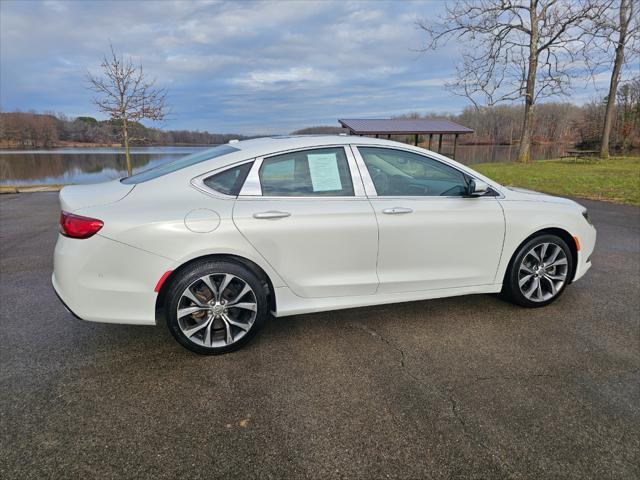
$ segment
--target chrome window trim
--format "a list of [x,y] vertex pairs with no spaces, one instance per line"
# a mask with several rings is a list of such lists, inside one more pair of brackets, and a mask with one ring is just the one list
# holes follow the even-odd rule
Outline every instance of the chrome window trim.
[[433,196],[429,195],[419,196],[412,195],[402,196],[397,195],[391,196],[378,196],[375,186],[358,147],[367,147],[401,151],[415,154],[454,169],[464,175],[484,182],[484,180],[447,162],[441,160],[428,155],[423,154],[411,149],[405,149],[399,147],[375,144],[353,143],[351,147],[358,166],[360,169],[360,173],[368,198],[393,199],[434,199],[438,198],[445,199],[456,198],[477,200],[483,198],[500,199],[504,198],[504,194],[497,189],[493,185],[489,185],[491,191],[495,192],[495,195],[471,196],[452,195],[450,196]]
[[348,167],[350,171],[354,193],[353,197],[366,197],[366,194],[363,180],[358,168],[355,157],[352,150],[348,144],[342,146],[345,152],[346,158],[347,156]]
[[364,186],[365,194],[366,192],[367,197],[377,197],[377,191],[370,175],[362,157],[358,149],[358,145],[356,144],[349,145],[356,162],[357,167]]
[[[250,171],[240,192],[238,199],[248,198],[253,199],[257,197],[271,200],[300,199],[324,200],[367,199],[364,185],[352,151],[348,144],[333,144],[331,145],[309,146],[299,148],[291,149],[255,158],[253,166]],[[329,148],[340,148],[344,151],[351,177],[354,194],[347,196],[316,196],[312,195],[292,196],[263,196],[262,189],[259,176],[260,169],[264,160],[273,157],[289,153],[311,150],[326,149]]]
[[[229,195],[220,192],[211,188],[204,183],[205,179],[217,174],[250,162],[255,162],[254,158],[250,159],[242,160],[232,164],[226,165],[197,176],[190,180],[191,185],[198,190],[208,195],[216,198],[228,200],[237,198],[237,196]],[[244,188],[244,184],[241,190]],[[245,183],[246,185],[246,178]]]

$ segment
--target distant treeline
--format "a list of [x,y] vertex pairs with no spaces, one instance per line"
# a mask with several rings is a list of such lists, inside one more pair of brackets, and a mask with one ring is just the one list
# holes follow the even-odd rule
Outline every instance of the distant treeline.
[[[120,143],[120,127],[108,121],[99,121],[91,117],[68,118],[63,115],[12,112],[0,114],[0,147],[23,148],[45,148],[68,145],[108,145]],[[543,103],[536,105],[533,139],[534,143],[560,143],[586,149],[594,149],[598,147],[603,124],[606,98],[579,106],[569,103]],[[464,144],[514,144],[520,139],[522,123],[522,106],[510,105],[467,107],[460,115],[438,115],[414,113],[397,118],[446,118],[473,129],[475,133],[460,136],[459,143]],[[640,76],[620,85],[618,91],[614,126],[611,136],[611,144],[614,149],[620,151],[640,148]],[[234,138],[243,139],[248,137],[237,134],[217,134],[204,131],[164,130],[148,128],[139,123],[134,124],[130,133],[134,145],[203,145],[225,143]],[[335,134],[347,131],[337,126],[318,126],[296,130],[293,134]],[[393,137],[398,140],[412,142],[413,138]]]
[[[541,103],[535,106],[533,133],[533,143],[549,142],[575,145],[584,149],[596,149],[600,144],[606,104],[606,98],[599,101],[592,101],[581,106],[568,103]],[[449,116],[451,120],[473,129],[475,134],[461,136],[461,140],[466,143],[514,144],[520,138],[524,106],[502,105],[490,107],[468,107],[459,115]],[[635,149],[640,147],[640,76],[632,81],[624,84],[618,89],[614,127],[611,133],[610,145],[617,150]]]
[[318,135],[335,134],[348,133],[348,129],[337,126],[317,126],[315,127],[309,127],[294,131],[291,135]]
[[[606,98],[579,106],[569,103],[543,103],[536,105],[533,139],[534,143],[558,143],[574,145],[583,149],[594,149],[599,146],[604,118]],[[501,105],[488,107],[467,107],[460,115],[440,115],[413,113],[393,118],[445,118],[475,130],[473,134],[461,135],[458,141],[462,144],[515,144],[521,136],[523,107],[514,105]],[[640,76],[618,87],[615,122],[611,137],[611,145],[618,151],[640,148]],[[319,126],[299,130],[292,133],[301,134],[332,134],[347,131],[339,127],[327,126]],[[414,142],[412,137],[394,136],[395,140]]]
[[[0,147],[19,148],[49,148],[57,146],[73,145],[77,144],[86,145],[120,145],[121,127],[109,121],[100,121],[92,117],[83,117],[69,118],[63,115],[49,114],[40,114],[33,112],[11,112],[9,113],[0,113]],[[132,125],[129,135],[133,138],[132,144],[141,146],[152,145],[204,145],[225,143],[232,139],[242,139],[247,137],[236,134],[219,134],[202,131],[172,130],[163,130],[150,128],[138,123]]]

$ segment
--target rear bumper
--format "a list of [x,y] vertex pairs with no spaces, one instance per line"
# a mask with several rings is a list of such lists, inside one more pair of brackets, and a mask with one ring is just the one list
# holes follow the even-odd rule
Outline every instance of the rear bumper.
[[56,288],[54,275],[52,273],[52,285],[55,293],[58,299],[61,303],[65,309],[69,313],[79,320],[84,320],[72,311],[62,298],[58,292]]
[[84,320],[96,322],[155,325],[155,305],[157,295],[154,290],[155,285],[164,272],[171,268],[171,260],[106,238],[99,235],[83,240],[72,239],[59,235],[54,254],[54,271],[52,277],[52,283],[56,293],[66,308],[75,316]]

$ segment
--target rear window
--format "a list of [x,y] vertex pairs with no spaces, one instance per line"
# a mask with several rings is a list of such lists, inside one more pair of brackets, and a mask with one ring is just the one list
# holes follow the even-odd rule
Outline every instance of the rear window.
[[212,189],[225,195],[236,196],[238,195],[249,172],[254,162],[250,162],[237,166],[233,167],[205,179],[203,183]]
[[221,145],[210,149],[189,155],[148,170],[136,174],[125,178],[121,179],[121,183],[126,184],[136,184],[148,181],[159,177],[199,163],[205,161],[239,151],[238,149],[228,145]]

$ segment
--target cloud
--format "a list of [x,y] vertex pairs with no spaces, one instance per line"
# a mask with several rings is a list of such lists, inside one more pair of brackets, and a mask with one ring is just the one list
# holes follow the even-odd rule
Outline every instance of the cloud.
[[419,88],[428,87],[436,87],[438,88],[443,87],[454,79],[453,77],[448,77],[446,78],[435,78],[420,80],[416,80],[401,82],[400,85],[404,87],[415,87]]
[[237,65],[241,64],[243,60],[233,55],[213,54],[205,54],[201,55],[176,53],[167,55],[164,59],[162,68],[167,69],[173,72],[179,72],[183,75],[191,75],[195,73],[215,73],[225,69],[233,65]]
[[245,88],[257,90],[280,88],[299,88],[310,84],[317,85],[334,84],[337,78],[333,72],[327,71],[320,71],[308,66],[304,67],[291,67],[287,69],[259,71],[252,71],[248,73],[230,80],[230,83]]
[[[49,0],[45,2],[0,2],[0,104],[4,110],[27,109],[56,111],[72,115],[98,115],[90,101],[92,95],[86,90],[85,72],[96,72],[110,41],[122,53],[134,57],[159,84],[168,88],[173,115],[162,127],[245,133],[285,133],[308,125],[337,124],[337,118],[347,116],[388,116],[411,112],[457,112],[467,103],[443,87],[453,77],[457,50],[455,45],[423,55],[416,51],[424,41],[423,33],[415,27],[415,18],[436,16],[444,6],[436,2],[402,1],[255,1],[251,2],[143,0],[126,2],[103,0],[75,2]],[[594,96],[592,86],[582,94]]]

